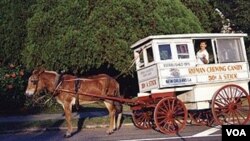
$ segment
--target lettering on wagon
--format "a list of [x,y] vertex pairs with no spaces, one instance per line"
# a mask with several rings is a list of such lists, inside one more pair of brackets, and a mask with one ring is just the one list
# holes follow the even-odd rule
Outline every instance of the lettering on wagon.
[[151,80],[147,81],[141,83],[141,88],[143,89],[157,85],[157,81],[155,80]]
[[221,66],[217,66],[201,67],[189,68],[188,70],[189,74],[194,75],[205,74],[209,74],[207,75],[207,79],[208,81],[223,80],[231,80],[239,78],[237,73],[242,70],[243,70],[243,66],[241,65],[219,65]]
[[230,65],[226,66],[217,66],[205,67],[201,67],[189,68],[188,70],[189,74],[195,74],[210,73],[222,72],[233,71],[239,71],[243,69],[242,65]]

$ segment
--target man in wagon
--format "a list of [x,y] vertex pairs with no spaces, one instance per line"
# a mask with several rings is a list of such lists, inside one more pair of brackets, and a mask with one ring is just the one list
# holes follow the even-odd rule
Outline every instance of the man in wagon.
[[200,44],[200,48],[198,52],[196,53],[197,63],[198,64],[208,64],[209,62],[209,55],[206,49],[207,45],[208,44],[204,41],[201,41]]

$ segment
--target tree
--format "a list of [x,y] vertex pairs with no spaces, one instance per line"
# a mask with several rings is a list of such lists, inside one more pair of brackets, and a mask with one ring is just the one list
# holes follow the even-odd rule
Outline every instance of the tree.
[[[225,17],[226,18],[230,20],[231,25],[232,29],[236,32],[243,32],[248,34],[249,35],[250,33],[250,17],[249,15],[250,11],[249,6],[250,8],[250,1],[248,0],[236,0],[232,1],[224,0],[210,0],[212,4],[222,12]],[[246,43],[248,58],[250,58],[249,53],[250,55],[250,40],[249,36],[246,39]]]
[[0,103],[0,112],[7,112],[5,111],[11,112],[15,111],[20,108],[24,105],[25,98],[24,93],[27,80],[24,68],[20,63],[21,56],[21,52],[25,46],[25,40],[27,36],[26,25],[29,14],[28,8],[32,5],[32,1],[25,0],[19,1],[21,0],[1,0],[0,5],[1,9],[0,10],[1,15],[0,18],[0,98],[1,96]]
[[24,46],[25,39],[27,35],[26,28],[26,24],[28,16],[28,8],[32,3],[31,1],[25,0],[20,1],[18,0],[2,0],[4,1],[0,1],[0,8],[1,6],[0,13],[1,13],[0,22],[0,64],[7,65],[10,63],[18,64],[20,63],[21,53],[19,53],[23,50]]
[[209,33],[211,32],[216,33],[216,32],[220,32],[222,25],[220,17],[218,13],[216,12],[214,7],[206,0],[181,0],[181,2],[193,12],[198,18],[201,23],[201,24],[205,31]]
[[222,0],[211,0],[211,3],[222,12],[225,17],[228,18],[233,25],[234,30],[238,31],[242,31],[246,33],[250,33],[250,19],[249,15],[250,11],[249,6],[250,8],[250,1],[246,0],[236,0],[232,1]]
[[106,1],[108,0],[91,1],[65,0],[61,1],[41,0],[30,8],[33,14],[29,20],[27,25],[28,29],[27,45],[23,53],[23,62],[27,67],[32,68],[42,65],[49,69],[56,70],[60,69],[86,72],[93,68],[98,69],[103,65],[108,68],[113,67],[116,71],[121,71],[125,69],[130,65],[132,58],[132,53],[129,46],[139,39],[150,35],[157,34],[187,33],[200,32],[204,32],[197,18],[179,1],[164,0],[148,1],[140,1],[128,0],[118,1],[114,0]]

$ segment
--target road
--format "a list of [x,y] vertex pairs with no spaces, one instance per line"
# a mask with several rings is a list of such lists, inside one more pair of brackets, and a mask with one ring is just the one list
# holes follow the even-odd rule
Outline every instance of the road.
[[38,131],[34,132],[30,131],[18,133],[4,134],[0,134],[0,141],[26,141],[30,140],[35,141],[58,141],[62,140],[79,141],[164,141],[168,140],[173,141],[200,141],[198,140],[207,141],[221,141],[221,131],[219,127],[212,127],[214,128],[209,127],[192,125],[187,125],[184,130],[181,131],[178,135],[174,134],[168,135],[162,134],[154,130],[144,130],[138,129],[132,125],[123,125],[121,129],[115,132],[114,134],[108,135],[105,132],[106,128],[101,128],[83,129],[79,132],[75,133],[72,137],[68,138],[64,138],[65,129],[59,130],[52,130]]

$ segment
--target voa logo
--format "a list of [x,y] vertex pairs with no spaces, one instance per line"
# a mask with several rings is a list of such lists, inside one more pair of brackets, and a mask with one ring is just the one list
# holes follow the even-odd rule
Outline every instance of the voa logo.
[[227,136],[246,136],[246,133],[244,129],[226,129]]

